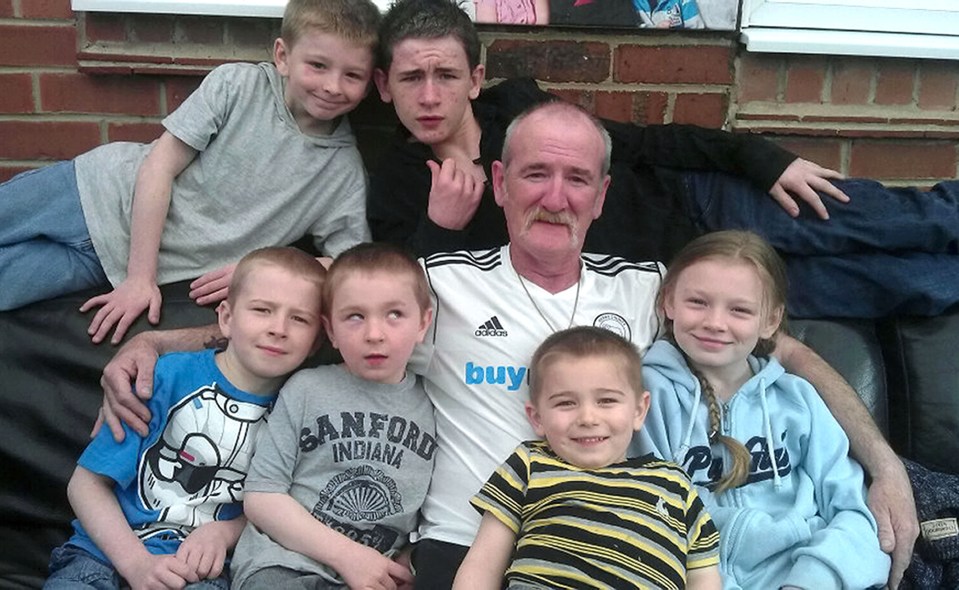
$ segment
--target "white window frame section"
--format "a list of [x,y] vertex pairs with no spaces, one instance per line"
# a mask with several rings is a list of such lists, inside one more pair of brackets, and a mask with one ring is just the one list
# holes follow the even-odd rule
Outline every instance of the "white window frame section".
[[[288,0],[71,0],[72,10],[79,12],[151,13],[160,14],[201,15],[251,17],[269,17],[282,18],[283,12]],[[372,0],[384,13],[392,0]]]
[[959,0],[742,0],[741,38],[748,51],[766,52],[947,59],[959,60]]

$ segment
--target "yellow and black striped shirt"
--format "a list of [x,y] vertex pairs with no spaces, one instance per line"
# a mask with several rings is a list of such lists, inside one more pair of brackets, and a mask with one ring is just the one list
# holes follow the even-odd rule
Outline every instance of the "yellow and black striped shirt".
[[718,564],[719,534],[685,472],[677,465],[647,456],[597,469],[581,469],[570,465],[555,455],[544,440],[522,443],[470,501],[481,512],[488,511],[517,533],[516,551],[505,577],[510,584],[566,588],[646,588],[685,589],[687,570]]

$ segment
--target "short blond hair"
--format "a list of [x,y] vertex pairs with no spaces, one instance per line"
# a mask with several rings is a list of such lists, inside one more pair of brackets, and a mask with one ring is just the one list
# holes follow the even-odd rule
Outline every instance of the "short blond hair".
[[232,304],[247,285],[249,276],[253,270],[261,266],[270,265],[281,268],[316,285],[318,294],[322,293],[327,271],[318,260],[302,251],[292,247],[266,247],[252,251],[243,257],[237,265],[232,277],[227,300]]
[[281,28],[281,38],[291,48],[308,31],[313,29],[335,35],[359,44],[367,45],[374,54],[377,50],[378,32],[381,15],[378,7],[369,0],[289,0],[284,12]]

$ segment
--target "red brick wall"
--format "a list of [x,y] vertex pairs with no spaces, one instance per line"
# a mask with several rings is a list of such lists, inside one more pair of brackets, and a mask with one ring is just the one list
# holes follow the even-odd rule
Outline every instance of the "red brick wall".
[[[959,122],[959,62],[750,54],[741,49],[730,32],[666,32],[578,31],[498,27],[481,29],[489,79],[532,74],[547,88],[610,119],[643,123],[680,122],[766,135],[802,155],[850,175],[876,177],[894,184],[931,184],[937,180],[957,177]],[[278,19],[99,14],[73,14],[68,0],[0,0],[0,180],[53,160],[72,157],[103,142],[119,140],[147,141],[159,135],[159,121],[193,91],[205,70],[226,60],[269,60],[269,47],[278,30]],[[379,104],[374,92],[353,118],[361,139],[385,132],[393,125],[390,109]],[[367,141],[371,158],[382,142]]]

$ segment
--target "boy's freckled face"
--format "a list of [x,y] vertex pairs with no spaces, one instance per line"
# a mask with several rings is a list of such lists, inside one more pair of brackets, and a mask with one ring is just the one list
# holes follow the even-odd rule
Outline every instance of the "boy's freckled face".
[[313,134],[329,134],[334,128],[337,118],[355,109],[368,92],[373,68],[373,57],[371,49],[367,44],[350,41],[336,35],[315,30],[308,30],[290,47],[281,39],[276,40],[274,48],[274,62],[280,74],[286,78],[285,102],[302,132]]
[[527,402],[527,416],[537,435],[546,439],[555,453],[570,464],[583,468],[599,468],[623,461],[634,432],[641,427],[649,406],[649,392],[634,392],[620,360],[597,356],[578,358],[568,355],[550,361],[540,369],[543,373],[540,390],[535,402]]
[[330,341],[340,352],[349,371],[367,380],[384,383],[399,383],[405,376],[406,366],[415,345],[422,341],[431,318],[431,310],[421,310],[414,293],[412,279],[398,273],[380,271],[371,273],[350,271],[333,291],[330,317],[324,319]]
[[285,376],[297,369],[312,351],[322,324],[320,316],[320,287],[313,282],[277,266],[269,264],[261,264],[252,270],[243,282],[242,288],[232,302],[224,302],[219,311],[219,323],[222,334],[230,340],[226,351],[217,355],[217,364],[234,386],[252,393],[266,393],[274,391]]

